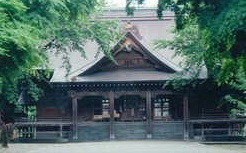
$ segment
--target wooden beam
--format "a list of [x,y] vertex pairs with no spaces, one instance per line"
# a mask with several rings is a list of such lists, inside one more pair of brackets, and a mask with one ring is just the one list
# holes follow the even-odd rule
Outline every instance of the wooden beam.
[[188,100],[188,96],[186,93],[183,98],[183,114],[184,128],[184,140],[188,140],[189,138],[189,111],[188,107],[189,109]]
[[145,92],[141,91],[137,92],[139,91],[118,91],[114,93],[115,98],[118,98],[123,95],[137,95],[141,97],[141,98],[145,98],[146,96]]
[[153,132],[152,127],[152,119],[151,104],[151,93],[150,91],[146,91],[146,107],[147,121],[147,138],[150,139],[152,138],[152,130]]
[[112,91],[110,91],[109,94],[110,109],[110,140],[114,140],[115,138],[115,134],[114,131],[115,133],[114,128],[114,92]]
[[77,92],[76,96],[77,94],[77,99],[81,99],[86,96],[101,96],[105,98],[108,96],[106,92]]
[[168,90],[156,90],[155,93],[154,91],[152,96],[155,97],[158,95],[180,95],[182,94],[174,91]]
[[77,104],[77,97],[74,95],[70,96],[72,97],[72,110],[73,112],[72,117],[73,131],[72,130],[73,134],[73,139],[75,139],[73,140],[78,139],[78,125],[77,121],[78,123],[77,118],[77,109],[78,111]]

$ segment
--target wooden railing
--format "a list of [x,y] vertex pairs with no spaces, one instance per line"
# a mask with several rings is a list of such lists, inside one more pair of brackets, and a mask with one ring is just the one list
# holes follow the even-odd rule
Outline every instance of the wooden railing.
[[194,119],[189,121],[190,129],[190,134],[191,138],[203,141],[241,141],[245,140],[246,136],[246,118],[230,118],[226,117],[228,118],[206,118]]
[[[245,139],[246,135],[246,122],[246,118],[230,118],[225,116],[221,117],[218,116],[214,117],[205,117],[195,118],[197,119],[191,118],[188,120],[189,130],[189,135],[190,139],[196,139],[200,141],[239,141]],[[71,118],[39,118],[35,120],[25,119],[27,118],[23,118],[16,120],[16,124],[18,139],[24,139],[22,138],[31,139],[54,139],[67,138],[67,139],[71,138],[72,126],[72,122]],[[153,119],[152,124],[162,123],[164,128],[168,123],[174,122],[180,123],[183,129],[183,120],[175,121],[154,121]],[[116,122],[114,124],[116,125],[121,124],[126,126],[128,122]],[[88,122],[82,122],[78,125],[89,125]],[[103,123],[93,122],[92,123],[99,126]],[[161,131],[166,129],[156,129],[156,131]],[[154,133],[157,135],[159,133]]]
[[47,123],[56,124],[63,124],[67,123],[65,124],[71,123],[72,119],[71,118],[63,117],[54,117],[52,118],[37,118],[33,119],[25,118],[19,118],[15,119],[15,124],[40,124],[44,123],[49,124]]

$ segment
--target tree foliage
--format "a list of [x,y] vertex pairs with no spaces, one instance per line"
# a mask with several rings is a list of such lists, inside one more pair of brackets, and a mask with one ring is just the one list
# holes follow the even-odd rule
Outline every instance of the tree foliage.
[[158,7],[159,17],[161,17],[161,13],[166,6],[171,7],[174,9],[176,16],[176,35],[173,41],[166,42],[162,41],[157,42],[158,47],[170,47],[177,50],[177,54],[188,57],[187,64],[187,69],[192,65],[202,65],[203,61],[208,70],[209,77],[214,79],[218,85],[226,85],[231,88],[231,92],[224,99],[238,106],[240,110],[245,112],[246,96],[246,88],[245,84],[246,74],[246,32],[246,1],[242,0],[219,0],[215,1],[203,0],[160,0]]
[[125,9],[128,16],[133,16],[134,14],[134,12],[136,8],[135,9],[135,4],[139,5],[143,4],[144,0],[126,0],[126,5]]
[[[7,103],[17,103],[20,92],[18,87],[19,81],[29,75],[33,76],[38,76],[37,68],[47,68],[47,56],[50,50],[62,55],[67,69],[68,71],[70,67],[68,53],[74,51],[79,51],[83,57],[84,55],[84,45],[89,39],[97,42],[100,48],[106,55],[110,56],[110,46],[117,36],[118,29],[116,23],[112,21],[100,21],[92,19],[93,15],[97,12],[101,5],[98,0],[0,0],[0,83],[0,107],[2,110]],[[29,80],[30,89],[28,88],[30,95],[36,95],[39,91],[33,83]],[[35,100],[38,97],[32,96]]]

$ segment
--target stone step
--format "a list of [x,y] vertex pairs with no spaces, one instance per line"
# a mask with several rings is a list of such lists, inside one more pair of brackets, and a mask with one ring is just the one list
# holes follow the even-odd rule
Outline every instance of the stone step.
[[102,124],[100,125],[93,125],[79,126],[78,129],[78,140],[83,141],[98,141],[109,140],[109,132],[110,128],[109,125]]
[[183,140],[183,123],[154,123],[153,126],[153,133],[152,138],[155,139],[173,140]]
[[124,124],[124,123],[119,124],[115,124],[115,139],[118,140],[130,140],[145,139],[146,137],[146,128],[145,124],[144,124],[140,122],[141,123],[132,123],[126,124],[128,123]]
[[[115,136],[115,140],[133,140],[146,139],[147,137],[147,127],[145,122],[117,122],[114,124]],[[109,140],[110,138],[110,125],[101,123],[103,124],[97,123],[99,124],[86,125],[82,125],[78,126],[78,141],[100,141]],[[174,140],[183,140],[184,135],[183,134],[183,123],[181,122],[179,123],[153,123],[152,128],[153,126],[153,130],[152,139]]]

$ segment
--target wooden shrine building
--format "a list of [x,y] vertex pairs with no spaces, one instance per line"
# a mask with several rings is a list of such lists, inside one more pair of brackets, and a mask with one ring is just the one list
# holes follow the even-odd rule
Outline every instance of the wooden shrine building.
[[[67,90],[71,99],[72,108],[71,113],[73,128],[73,139],[79,139],[100,136],[104,135],[104,139],[127,139],[128,137],[145,138],[159,137],[158,132],[163,124],[156,122],[152,120],[179,121],[171,124],[173,128],[169,128],[177,139],[183,139],[184,135],[183,131],[188,132],[183,123],[188,117],[188,97],[184,94],[177,93],[163,89],[164,82],[173,78],[174,74],[177,70],[150,53],[136,37],[133,33],[127,32],[125,38],[114,48],[113,53],[115,59],[115,63],[106,57],[104,57],[79,75],[72,78],[72,82],[64,83],[53,83],[55,90]],[[99,124],[98,128],[92,129]],[[94,132],[95,136],[92,136]]]
[[[164,36],[170,36],[167,32],[174,24],[174,17],[172,13],[167,13],[163,20],[159,20],[155,19],[155,11],[146,9],[135,13],[137,17],[128,18],[126,17],[119,18],[125,26],[124,37],[116,44],[112,51],[114,57],[113,61],[104,56],[91,61],[87,61],[82,68],[77,68],[71,73],[67,79],[61,79],[60,71],[55,72],[51,83],[51,88],[40,101],[37,105],[37,120],[29,122],[16,122],[20,138],[30,138],[35,140],[61,138],[73,141],[91,141],[114,140],[155,139],[177,140],[200,139],[206,134],[206,128],[208,124],[213,125],[218,124],[218,130],[222,125],[226,125],[226,131],[222,131],[222,134],[232,133],[234,125],[241,126],[242,121],[236,120],[231,122],[224,116],[216,123],[210,118],[203,118],[200,116],[203,111],[202,107],[207,105],[194,100],[190,102],[188,93],[183,91],[176,91],[171,88],[165,86],[166,82],[174,79],[177,72],[181,72],[182,68],[178,64],[167,59],[164,55],[172,57],[165,52],[158,54],[153,48],[149,47],[150,43],[148,38],[152,40],[163,37],[158,28],[163,27],[166,32]],[[206,72],[200,75],[201,80],[206,78]],[[189,80],[189,74],[184,73],[183,78]],[[121,15],[124,11],[116,11],[116,14]],[[102,19],[107,19],[112,17],[105,15]],[[216,105],[209,110],[213,109],[216,113]],[[191,115],[195,113],[196,121]],[[221,114],[227,112],[221,110]],[[115,13],[109,12],[111,15]]]

